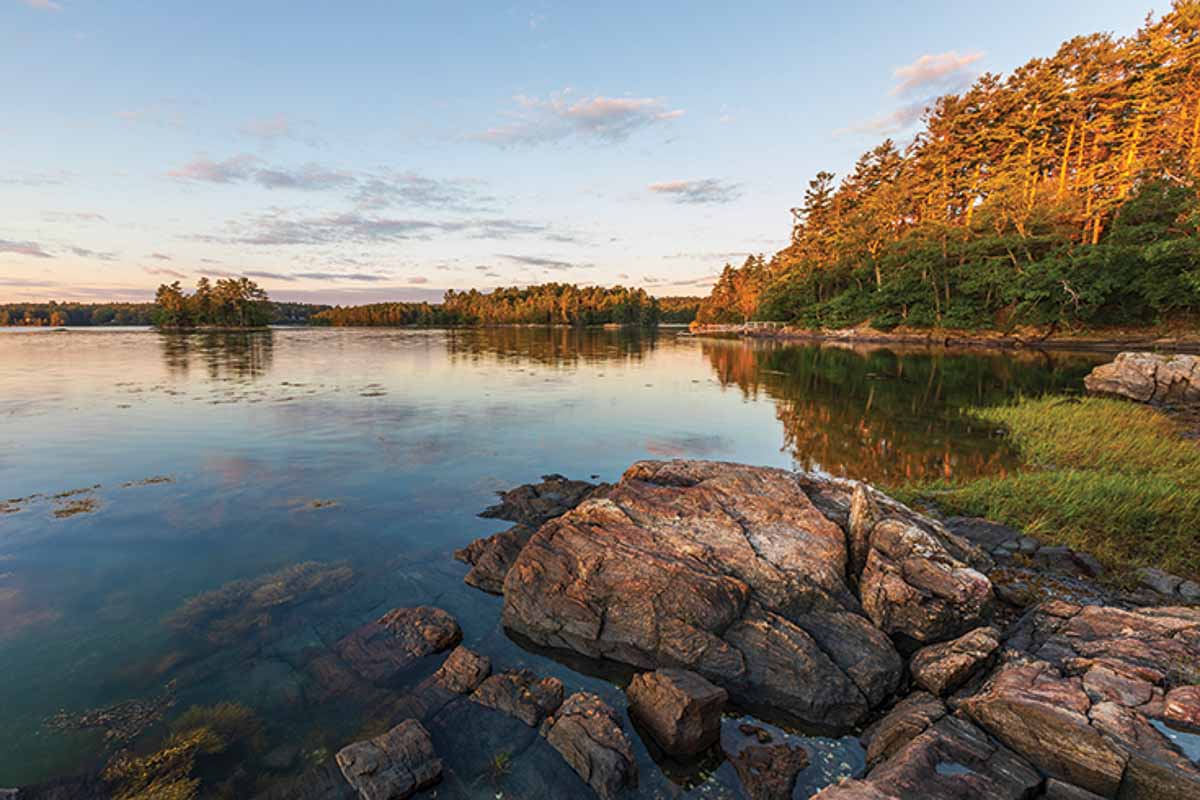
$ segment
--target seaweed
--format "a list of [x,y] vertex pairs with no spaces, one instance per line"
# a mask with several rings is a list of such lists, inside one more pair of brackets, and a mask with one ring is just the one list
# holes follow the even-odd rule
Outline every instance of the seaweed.
[[332,596],[343,591],[351,585],[355,577],[354,570],[346,563],[303,562],[256,578],[235,580],[213,591],[203,593],[188,600],[165,621],[167,625],[178,630],[191,631],[218,645],[233,643],[250,632],[267,628],[273,624],[278,613],[307,602]]

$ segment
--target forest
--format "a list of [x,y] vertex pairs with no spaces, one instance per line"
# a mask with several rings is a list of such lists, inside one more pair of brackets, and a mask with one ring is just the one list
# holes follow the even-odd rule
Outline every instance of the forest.
[[738,268],[728,264],[696,315],[699,322],[780,321],[811,329],[855,326],[1010,330],[1030,326],[1072,331],[1112,326],[1193,325],[1200,307],[1200,209],[1196,182],[1200,169],[1200,2],[1176,0],[1171,11],[1127,38],[1094,33],[1069,40],[1050,58],[1035,58],[1005,77],[985,73],[966,91],[941,97],[925,113],[922,130],[903,148],[889,139],[865,153],[843,179],[823,170],[813,178],[795,215],[791,244],[771,257],[753,256]]
[[[592,325],[611,324],[651,326],[659,323],[662,315],[658,302],[643,290],[623,287],[581,287],[571,284],[549,283],[519,288],[501,288],[488,292],[447,290],[441,304],[417,303],[386,303],[348,307],[336,307],[316,315],[313,323],[340,326],[385,326],[408,325],[442,326],[465,325],[522,324]],[[687,314],[676,305],[672,305],[672,314]]]

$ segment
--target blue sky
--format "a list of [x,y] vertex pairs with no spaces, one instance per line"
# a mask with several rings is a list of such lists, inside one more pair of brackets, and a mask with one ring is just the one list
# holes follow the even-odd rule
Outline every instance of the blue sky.
[[280,299],[348,303],[440,297],[443,290],[556,281],[644,286],[655,294],[704,294],[724,262],[781,248],[807,181],[821,168],[843,174],[860,153],[887,136],[906,141],[923,103],[988,71],[1004,73],[1034,56],[1051,55],[1064,38],[1096,31],[1132,34],[1152,8],[1136,0],[1010,0],[1006,2],[625,2],[280,2],[273,0],[195,3],[80,0],[0,0],[0,301],[145,299],[159,282],[248,274]]

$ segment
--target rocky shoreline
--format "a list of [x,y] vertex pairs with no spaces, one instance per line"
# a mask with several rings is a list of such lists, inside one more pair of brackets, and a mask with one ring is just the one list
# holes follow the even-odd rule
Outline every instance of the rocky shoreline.
[[[1148,573],[1133,592],[1117,592],[1098,580],[1103,568],[1086,554],[1049,546],[986,520],[926,517],[861,482],[720,462],[671,461],[634,463],[616,485],[597,485],[553,475],[506,493],[482,515],[515,523],[455,553],[469,568],[466,583],[503,597],[502,623],[515,640],[559,656],[619,664],[632,678],[625,687],[627,713],[589,691],[568,693],[560,680],[524,669],[494,670],[490,657],[461,645],[462,632],[453,616],[434,606],[395,609],[341,637],[308,665],[334,699],[368,685],[393,693],[376,717],[386,725],[298,776],[259,795],[262,800],[348,798],[402,800],[428,789],[442,796],[476,796],[447,763],[504,781],[504,796],[617,798],[636,789],[640,773],[633,745],[639,735],[654,756],[674,764],[728,764],[726,790],[754,800],[817,797],[832,800],[1174,798],[1200,797],[1200,610],[1186,580]],[[867,768],[832,786],[818,774],[822,754],[788,730],[861,737]],[[128,788],[103,776],[0,793],[16,800],[130,797]],[[702,797],[702,785],[678,788],[678,797]]]
[[975,349],[1035,349],[1104,352],[1117,352],[1134,348],[1167,352],[1200,353],[1200,334],[1162,336],[1151,334],[1130,334],[1062,336],[1049,332],[1034,332],[1023,334],[1007,334],[999,332],[980,333],[950,330],[884,331],[871,328],[831,329],[812,330],[795,328],[774,323],[749,323],[745,324],[692,324],[686,336],[738,336],[747,338],[819,343],[840,343],[850,345],[899,345]]

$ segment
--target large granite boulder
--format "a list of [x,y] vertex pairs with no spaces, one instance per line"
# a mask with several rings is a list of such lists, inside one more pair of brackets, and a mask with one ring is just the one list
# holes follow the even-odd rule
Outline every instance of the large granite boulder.
[[1130,611],[1104,606],[1080,607],[1056,601],[1037,608],[1023,619],[1009,640],[1009,646],[1024,651],[1031,660],[1009,662],[998,669],[979,693],[963,701],[962,708],[983,728],[1039,768],[1045,775],[1103,797],[1200,797],[1200,770],[1165,732],[1161,720],[1169,719],[1167,699],[1180,689],[1200,684],[1200,608],[1152,608]]
[[728,696],[726,691],[714,685],[696,673],[677,669],[661,669],[656,671],[641,673],[634,677],[627,690],[630,715],[642,723],[665,752],[672,755],[691,755],[702,751],[714,743],[720,735],[721,714]]
[[1096,367],[1085,379],[1085,387],[1092,393],[1123,397],[1140,402],[1173,405],[1200,404],[1200,356],[1176,354],[1170,355],[1142,352],[1123,352],[1113,362]]
[[333,649],[340,659],[366,680],[378,683],[387,683],[425,657],[452,648],[462,639],[462,632],[454,618],[443,610],[428,605],[412,608],[393,609],[375,621],[362,626],[338,641]]
[[548,717],[542,725],[541,731],[547,742],[556,749],[585,782],[604,800],[616,797],[623,788],[637,785],[637,770],[631,745],[623,730],[620,718],[616,711],[594,694],[580,692],[570,696],[552,716]]
[[347,746],[337,753],[336,760],[346,780],[358,793],[362,800],[404,800],[419,791],[436,783],[441,777],[442,763],[435,753],[429,734],[417,720],[406,720],[383,735]]
[[[858,484],[779,470],[703,461],[635,463],[616,486],[543,525],[521,549],[504,581],[503,624],[535,643],[648,668],[689,668],[724,688],[740,703],[771,706],[809,723],[834,727],[853,725],[897,690],[903,671],[902,661],[885,632],[923,643],[952,638],[984,622],[991,610],[990,584],[973,564],[984,564],[987,556],[935,523],[871,489],[872,513],[855,519],[865,536],[862,577],[853,573],[850,503]],[[873,599],[865,611],[855,588]]]

